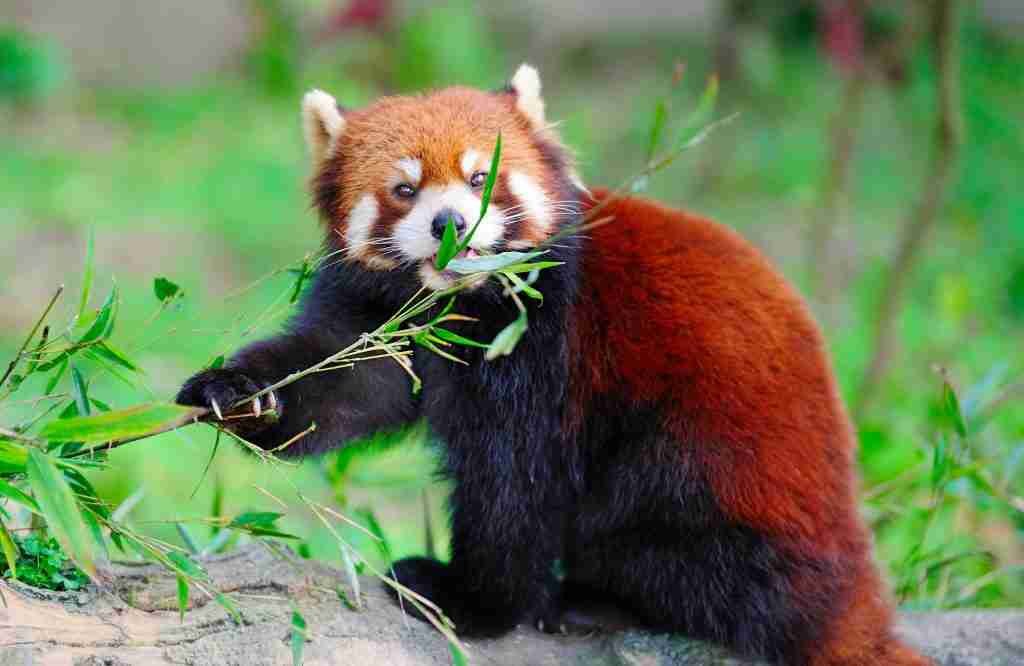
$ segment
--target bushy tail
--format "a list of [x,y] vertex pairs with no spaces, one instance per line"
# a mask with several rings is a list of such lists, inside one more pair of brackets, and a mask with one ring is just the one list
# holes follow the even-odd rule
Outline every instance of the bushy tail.
[[826,633],[825,640],[819,643],[807,660],[809,666],[934,666],[934,662],[906,645],[893,634],[891,605],[882,593],[883,587],[876,572],[870,567],[860,575],[854,588],[856,592],[847,607],[837,615]]

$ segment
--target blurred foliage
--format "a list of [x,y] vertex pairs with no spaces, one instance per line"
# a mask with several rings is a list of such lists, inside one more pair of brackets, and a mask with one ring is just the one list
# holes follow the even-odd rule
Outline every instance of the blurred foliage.
[[33,37],[17,29],[0,25],[0,102],[17,103],[23,104],[41,100],[56,90],[67,81],[68,75],[67,67],[56,48],[44,39]]
[[[106,292],[111,272],[120,280],[117,349],[147,371],[124,381],[102,362],[84,356],[75,362],[89,397],[115,409],[171,395],[186,375],[279,325],[288,314],[296,280],[320,233],[301,186],[306,173],[297,109],[297,93],[313,85],[334,92],[342,104],[354,107],[380,94],[457,82],[498,89],[520,60],[542,60],[548,114],[578,153],[587,182],[613,185],[644,167],[660,100],[674,108],[695,108],[712,64],[710,37],[654,26],[642,33],[619,30],[539,44],[524,26],[492,19],[468,3],[425,8],[379,32],[353,32],[314,47],[303,26],[313,20],[292,3],[254,0],[261,27],[241,74],[176,89],[85,88],[43,113],[0,118],[11,129],[0,133],[0,216],[10,250],[0,249],[0,351],[12,355],[58,282],[76,283],[71,270],[85,253],[87,229],[95,228],[96,290]],[[914,279],[899,324],[901,346],[875,407],[859,422],[865,512],[875,531],[877,551],[904,603],[920,607],[1024,605],[1024,390],[1024,195],[1017,186],[1024,167],[1024,43],[991,33],[970,14],[962,32],[964,111],[968,136],[954,190]],[[873,85],[868,91],[855,154],[837,267],[808,266],[802,244],[823,171],[828,128],[843,81],[814,49],[812,19],[774,15],[751,18],[736,80],[722,82],[723,112],[741,111],[740,118],[688,158],[646,183],[649,195],[699,210],[737,228],[761,246],[801,285],[816,270],[843,270],[843,301],[825,317],[827,339],[847,398],[866,364],[874,306],[898,229],[921,181],[932,125],[935,81],[925,44],[909,51],[900,85]],[[200,540],[180,519],[283,511],[295,486],[315,502],[352,511],[363,529],[341,524],[337,532],[373,564],[424,550],[423,493],[429,514],[442,516],[444,489],[432,481],[433,457],[422,429],[378,439],[292,468],[267,466],[195,428],[112,453],[112,469],[85,472],[105,504],[116,508],[145,490],[124,523],[141,535],[201,551],[227,548],[240,539],[214,525]],[[334,534],[310,516],[288,511],[276,524],[302,539],[295,547],[304,556],[342,560]],[[58,410],[72,409],[76,383],[69,369],[52,392]],[[23,422],[36,406],[9,401],[0,407],[0,426]],[[900,18],[887,11],[871,19],[882,38],[895,32]],[[689,72],[681,85],[669,89],[673,63],[682,58]],[[154,278],[165,275],[180,290],[154,298]],[[720,178],[710,185],[702,172],[704,163],[720,163]],[[0,83],[34,68],[0,66]],[[46,389],[43,377],[26,380],[27,396]],[[10,43],[38,44],[21,36]]]
[[257,36],[253,39],[247,57],[247,67],[250,80],[256,85],[263,88],[267,94],[281,97],[295,95],[298,91],[298,77],[303,37],[299,24],[299,16],[291,4],[282,0],[249,0],[251,10],[258,24]]
[[401,91],[417,91],[426,88],[455,84],[475,86],[490,89],[499,87],[509,75],[498,41],[475,3],[458,2],[425,9],[400,26],[396,39],[394,81]]
[[[33,534],[21,539],[14,539],[20,554],[17,560],[17,580],[31,586],[60,591],[75,591],[87,584],[90,579],[72,563],[54,538],[45,539]],[[0,561],[0,569],[6,576],[10,576],[10,570],[5,561]]]

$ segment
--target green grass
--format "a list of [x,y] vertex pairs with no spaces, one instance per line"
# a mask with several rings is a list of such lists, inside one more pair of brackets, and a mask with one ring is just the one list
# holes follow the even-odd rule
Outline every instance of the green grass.
[[[85,586],[89,581],[88,577],[73,565],[54,538],[44,539],[33,534],[21,539],[15,539],[19,552],[16,580],[35,587],[59,591],[76,591]],[[6,563],[0,563],[0,569],[6,578],[10,576],[10,570]]]
[[[146,370],[136,389],[85,363],[91,393],[117,408],[168,396],[196,369],[282,322],[294,276],[284,271],[318,247],[320,232],[303,187],[307,172],[299,124],[298,97],[269,95],[263,86],[230,74],[213,81],[175,90],[68,89],[34,108],[3,111],[0,139],[0,225],[7,241],[0,251],[0,359],[11,355],[59,282],[76,294],[88,229],[94,229],[97,261],[93,306],[98,306],[116,278],[123,300],[114,340]],[[874,407],[862,420],[859,459],[879,556],[908,602],[921,606],[1024,604],[1024,574],[1013,566],[1024,558],[1024,408],[1009,400],[989,420],[983,407],[1024,376],[1024,192],[1018,186],[1024,167],[1024,46],[996,41],[969,22],[963,36],[963,85],[967,139],[954,190],[914,278],[899,323],[900,348]],[[803,244],[824,167],[827,131],[840,83],[825,64],[805,50],[782,51],[768,41],[759,45],[748,81],[723,85],[724,111],[740,110],[739,120],[650,182],[649,195],[714,216],[766,248],[788,276],[804,287],[819,267],[807,266]],[[142,488],[146,494],[130,515],[138,530],[180,544],[174,521],[280,508],[255,485],[292,504],[291,483],[319,501],[373,509],[396,557],[423,550],[421,492],[428,487],[436,528],[443,532],[442,490],[431,482],[432,456],[420,439],[402,446],[367,445],[379,453],[311,461],[284,470],[260,463],[232,446],[221,446],[207,476],[193,496],[213,446],[213,434],[196,427],[115,451],[110,469],[92,476],[100,495],[115,505]],[[851,274],[839,304],[827,312],[826,334],[843,390],[850,399],[866,364],[873,313],[888,260],[926,165],[934,105],[933,73],[923,52],[913,59],[907,87],[872,89],[865,108],[842,235]],[[585,178],[591,184],[613,184],[642,167],[656,100],[666,92],[674,58],[685,58],[690,72],[672,101],[673,109],[692,109],[703,87],[711,49],[702,35],[611,34],[600,44],[546,52],[543,74],[550,118],[566,120],[559,129],[578,152]],[[480,20],[447,21],[440,13],[430,17],[452,33],[446,42],[362,37],[320,50],[295,74],[297,88],[322,87],[355,106],[381,93],[454,80],[497,87],[518,61],[516,34],[495,34]],[[332,560],[339,556],[334,538],[306,513],[289,511],[280,528],[302,536],[307,554]],[[967,437],[950,432],[937,365],[946,367],[967,413]],[[716,187],[702,189],[701,166],[723,151],[726,139],[734,145]],[[181,285],[185,295],[164,309],[154,296],[151,281],[161,275]],[[376,562],[372,540],[351,528],[344,536]],[[16,422],[30,407],[18,405],[0,408],[0,424]],[[58,305],[56,321],[65,321],[75,308],[73,297]],[[948,456],[952,470],[936,481],[937,469]]]

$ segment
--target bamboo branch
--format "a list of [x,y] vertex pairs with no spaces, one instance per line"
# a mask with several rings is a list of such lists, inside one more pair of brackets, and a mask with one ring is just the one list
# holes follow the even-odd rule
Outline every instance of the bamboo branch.
[[113,441],[82,449],[76,452],[63,456],[65,458],[78,458],[91,455],[100,452],[106,452],[134,442],[175,430],[192,424],[201,422],[213,412],[209,408],[195,407],[188,412],[161,427],[138,436]]
[[56,291],[40,317],[39,317],[15,356],[0,379],[0,387],[2,387],[9,377],[23,356],[28,346],[47,317],[64,290],[64,286],[62,284]]

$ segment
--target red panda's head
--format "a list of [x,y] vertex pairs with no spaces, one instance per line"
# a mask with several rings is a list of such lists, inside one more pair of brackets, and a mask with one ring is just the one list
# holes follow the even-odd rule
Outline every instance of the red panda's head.
[[427,288],[440,289],[449,285],[451,277],[433,268],[446,222],[451,219],[464,234],[478,221],[482,194],[498,134],[502,137],[501,159],[490,205],[466,252],[475,254],[534,247],[579,214],[579,183],[572,165],[553,130],[546,124],[539,77],[533,68],[525,64],[518,69],[507,88],[494,93],[457,86],[421,95],[386,97],[358,110],[342,109],[329,94],[314,89],[303,100],[304,129],[313,160],[315,202],[328,229],[330,245],[342,252],[344,259],[374,270],[413,269]]

